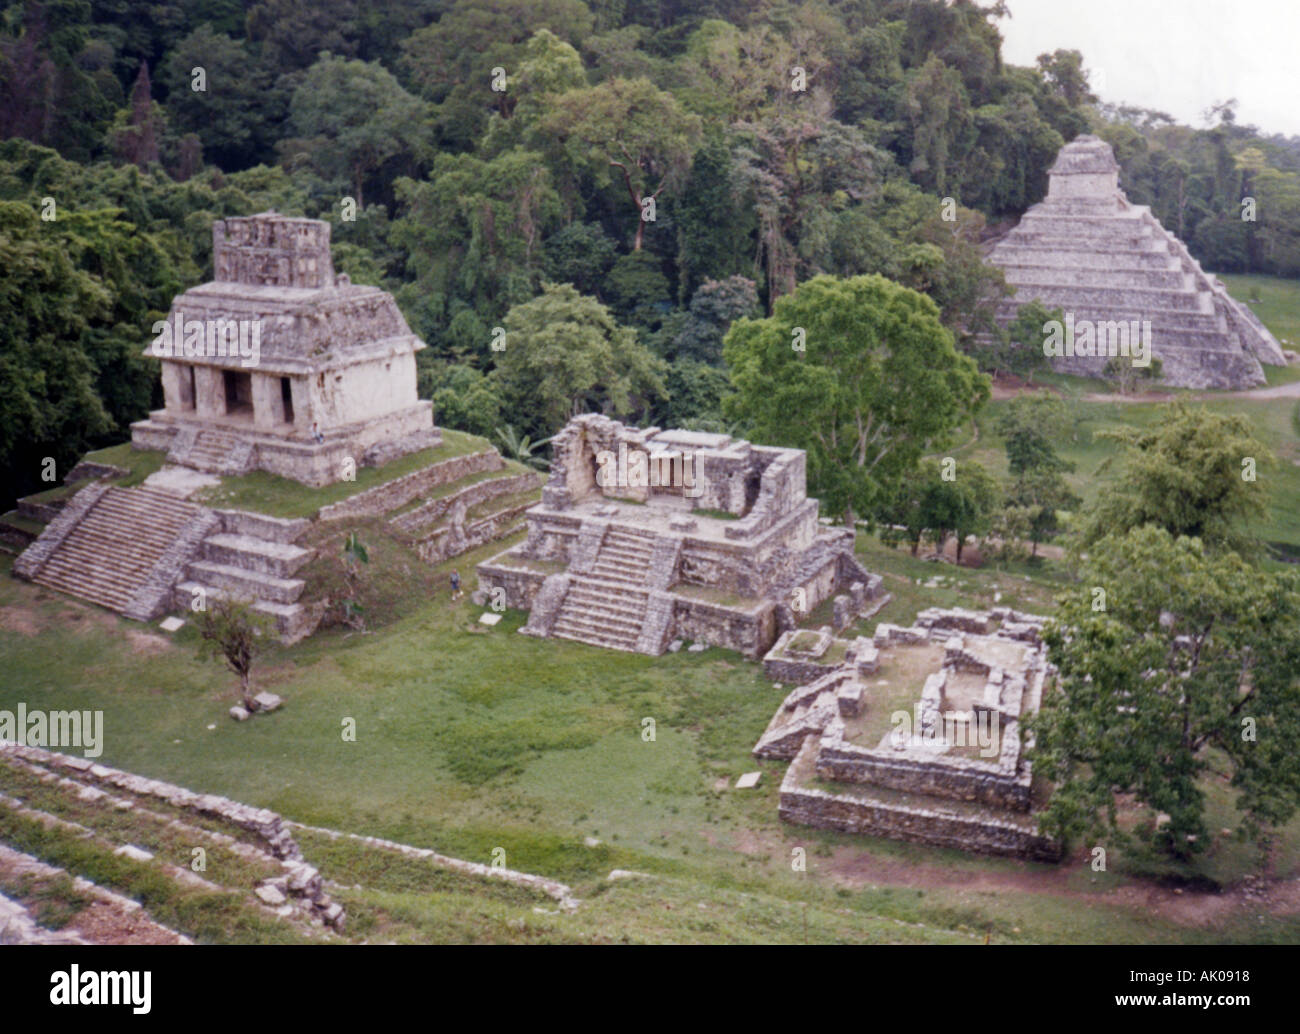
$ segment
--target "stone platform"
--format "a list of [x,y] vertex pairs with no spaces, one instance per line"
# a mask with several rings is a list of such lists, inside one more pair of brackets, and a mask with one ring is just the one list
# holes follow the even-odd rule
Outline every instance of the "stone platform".
[[[791,761],[781,787],[780,814],[786,821],[985,853],[1011,855],[1046,861],[1059,861],[1061,846],[1039,831],[1032,815],[1044,802],[1045,788],[1035,786],[1031,763],[1023,756],[1022,719],[1038,710],[1051,671],[1039,634],[1044,619],[997,607],[993,611],[928,610],[911,627],[878,624],[873,637],[806,644],[806,653],[822,655],[836,649],[843,660],[812,672],[811,680],[788,693],[752,752],[756,757]],[[784,639],[764,660],[769,675],[786,674],[790,643]]]
[[843,617],[880,594],[880,577],[865,570],[854,557],[852,531],[821,526],[816,501],[805,496],[803,451],[756,446],[721,435],[630,428],[600,415],[583,415],[572,421],[554,440],[555,461],[540,504],[527,510],[528,539],[478,567],[480,594],[531,612],[524,634],[568,638],[609,648],[660,655],[673,640],[693,640],[761,657],[778,635],[839,592]]

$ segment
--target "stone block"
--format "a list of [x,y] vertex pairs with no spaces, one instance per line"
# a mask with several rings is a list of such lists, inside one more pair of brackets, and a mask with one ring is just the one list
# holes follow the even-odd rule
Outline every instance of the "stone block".
[[283,906],[287,900],[285,895],[281,890],[271,883],[264,883],[256,887],[255,894],[262,902],[271,907]]
[[145,850],[134,845],[123,845],[114,851],[115,855],[124,857],[141,862],[146,862],[152,860],[155,856],[150,852]]

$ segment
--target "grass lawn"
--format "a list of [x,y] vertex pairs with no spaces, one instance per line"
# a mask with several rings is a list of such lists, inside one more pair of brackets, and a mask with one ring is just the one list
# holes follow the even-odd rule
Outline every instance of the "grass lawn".
[[[287,705],[274,716],[239,725],[224,715],[235,697],[231,677],[216,663],[198,659],[192,625],[169,640],[158,632],[7,577],[0,577],[0,706],[103,708],[106,763],[274,809],[301,822],[391,838],[485,863],[501,847],[509,866],[567,881],[585,903],[576,916],[538,916],[507,901],[428,897],[418,880],[371,886],[342,901],[393,939],[799,941],[802,937],[827,942],[910,940],[980,943],[989,931],[997,940],[1154,942],[1295,939],[1300,933],[1292,920],[1225,918],[1209,926],[1179,925],[1104,896],[1131,878],[1069,863],[1059,869],[784,825],[776,813],[781,764],[757,763],[748,753],[782,697],[755,663],[718,649],[653,658],[516,635],[525,615],[512,611],[493,629],[477,624],[478,607],[449,600],[445,577],[453,565],[463,572],[504,546],[499,542],[403,583],[401,545],[374,538],[371,562],[411,595],[371,634],[328,631],[291,648],[276,646],[258,663],[257,686],[282,694]],[[862,537],[860,551],[896,595],[878,619],[906,622],[919,604],[986,604],[994,592],[1039,610],[1054,588],[1051,572],[951,571],[940,589],[910,590],[938,569]],[[1240,853],[1214,861],[1219,876],[1237,876],[1260,863],[1258,849],[1242,844]],[[896,879],[845,880],[863,858],[900,873]],[[1281,834],[1283,864],[1300,866],[1300,822]],[[755,791],[724,790],[719,784],[758,767],[766,776]],[[943,886],[909,887],[911,874],[928,867],[942,874]],[[793,874],[788,860],[795,845],[807,849],[809,872]],[[651,880],[605,881],[614,867],[649,873]],[[1002,884],[1019,880],[1044,881],[1033,893]],[[345,719],[356,721],[356,742],[341,738]],[[642,739],[645,718],[654,719],[654,739]],[[993,882],[976,891],[980,873]]]

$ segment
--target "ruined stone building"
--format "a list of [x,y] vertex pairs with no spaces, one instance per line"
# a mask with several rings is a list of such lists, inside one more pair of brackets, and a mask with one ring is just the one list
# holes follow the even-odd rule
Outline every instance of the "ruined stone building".
[[417,398],[415,353],[426,346],[410,330],[391,295],[377,287],[356,285],[334,272],[330,250],[330,225],[324,221],[290,218],[271,212],[214,223],[214,280],[185,291],[173,301],[167,320],[145,354],[161,360],[165,406],[132,426],[133,443],[139,448],[165,450],[170,461],[211,473],[232,474],[260,469],[314,486],[349,477],[356,468],[437,444],[431,403]]
[[[987,260],[1000,268],[1017,293],[999,307],[998,320],[1005,327],[1024,303],[1038,299],[1050,309],[1061,308],[1073,327],[1088,323],[1087,335],[1096,337],[1083,351],[1121,339],[1126,345],[1134,333],[1149,333],[1150,353],[1161,361],[1164,384],[1195,388],[1243,388],[1265,383],[1261,364],[1286,365],[1281,346],[1248,307],[1233,300],[1219,280],[1204,272],[1182,243],[1156,220],[1148,207],[1130,203],[1118,184],[1119,166],[1108,143],[1085,134],[1063,147],[1050,170],[1047,198],[1028,210],[1014,229],[991,247]],[[1113,345],[1102,354],[1072,354],[1052,359],[1057,371],[1098,377],[1115,351]]]
[[1050,787],[1035,775],[1025,749],[1032,744],[1023,720],[1038,711],[1053,674],[1040,634],[1044,619],[999,606],[987,612],[927,609],[908,627],[881,623],[870,638],[834,639],[827,630],[785,633],[763,660],[768,677],[798,684],[783,701],[752,752],[757,757],[791,762],[780,787],[779,814],[787,822],[977,852],[1057,862],[1062,844],[1039,830],[1035,814],[1047,803]]
[[528,540],[479,566],[480,593],[531,612],[524,633],[545,637],[558,636],[616,649],[660,655],[678,639],[716,645],[757,657],[787,628],[838,593],[836,612],[844,622],[880,591],[880,577],[869,573],[855,560],[853,531],[821,526],[817,501],[805,492],[805,455],[802,450],[759,446],[723,434],[632,428],[600,415],[586,414],[573,419],[553,440],[554,460],[541,503],[527,511]]

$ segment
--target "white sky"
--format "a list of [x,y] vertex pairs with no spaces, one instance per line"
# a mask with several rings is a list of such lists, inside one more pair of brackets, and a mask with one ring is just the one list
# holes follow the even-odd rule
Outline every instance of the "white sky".
[[1103,101],[1156,109],[1197,128],[1205,125],[1201,114],[1215,102],[1236,97],[1238,124],[1256,124],[1264,133],[1300,134],[1300,0],[1006,0],[1012,15],[997,22],[1004,39],[1003,58],[1012,65],[1033,65],[1038,54],[1059,49],[1081,50],[1094,90]]

